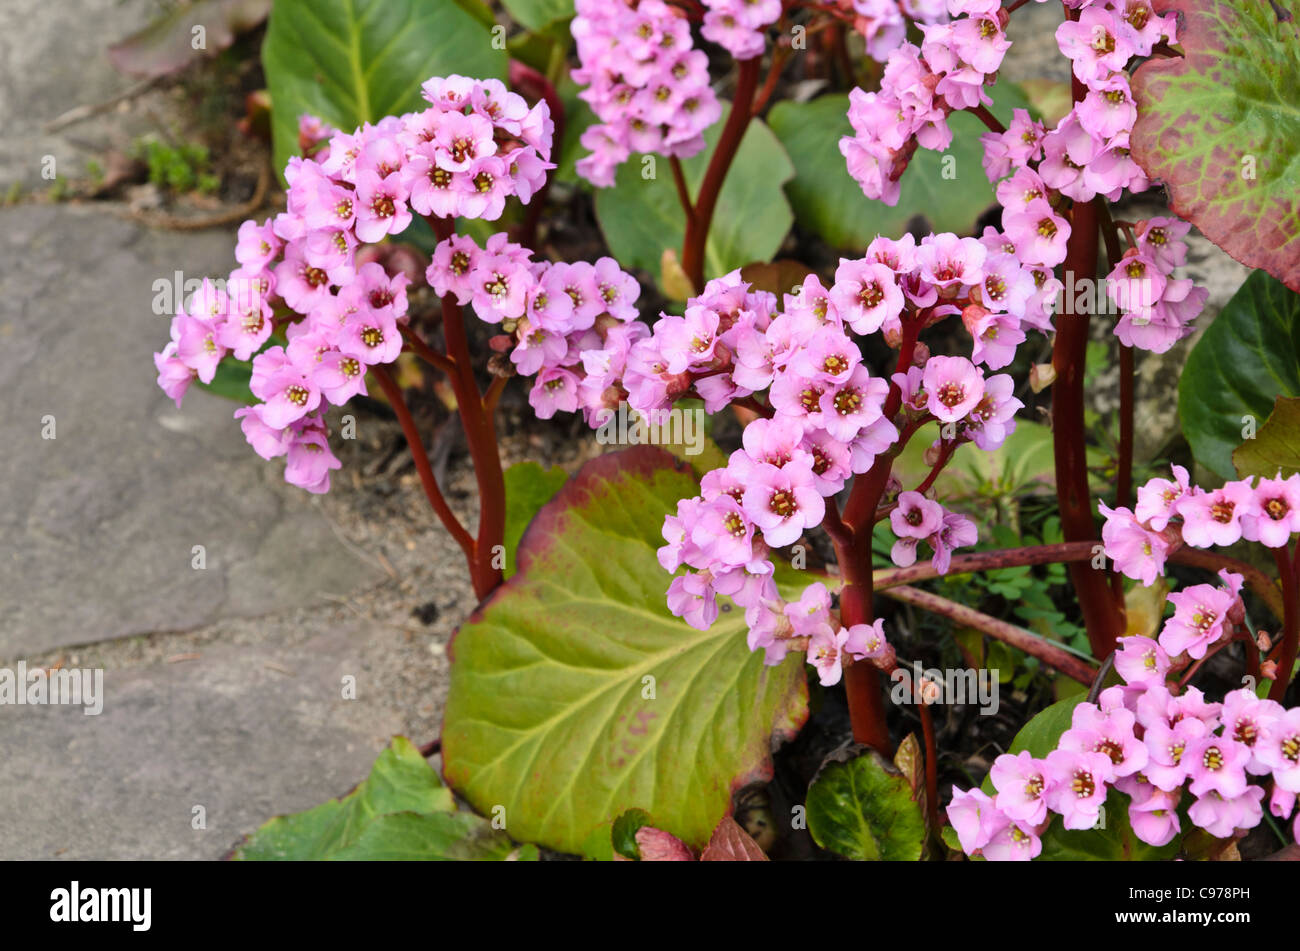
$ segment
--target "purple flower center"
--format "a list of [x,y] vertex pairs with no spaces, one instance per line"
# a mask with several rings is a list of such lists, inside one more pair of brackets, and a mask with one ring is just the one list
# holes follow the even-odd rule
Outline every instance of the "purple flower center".
[[1079,799],[1089,798],[1095,793],[1096,787],[1095,781],[1088,771],[1081,769],[1076,769],[1073,774],[1070,787]]
[[1223,500],[1213,504],[1210,509],[1210,515],[1213,520],[1222,524],[1226,524],[1231,521],[1235,507],[1235,503],[1227,500]]

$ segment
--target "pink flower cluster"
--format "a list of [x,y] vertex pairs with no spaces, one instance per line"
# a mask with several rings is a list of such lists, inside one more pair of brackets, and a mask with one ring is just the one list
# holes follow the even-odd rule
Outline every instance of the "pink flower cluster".
[[997,757],[989,774],[996,795],[956,789],[946,812],[964,851],[993,860],[1028,860],[1041,854],[1042,836],[1055,813],[1067,831],[1097,828],[1111,786],[1128,797],[1127,816],[1134,833],[1140,840],[1158,848],[1171,842],[1182,831],[1179,809],[1187,792],[1194,798],[1186,812],[1192,823],[1220,839],[1254,827],[1263,819],[1264,786],[1249,782],[1251,777],[1272,777],[1269,811],[1282,821],[1292,816],[1300,789],[1300,708],[1287,709],[1244,688],[1229,693],[1222,703],[1210,702],[1194,687],[1172,691],[1164,679],[1170,663],[1161,646],[1147,637],[1122,638],[1115,666],[1127,683],[1102,691],[1097,704],[1082,701],[1073,710],[1071,727],[1062,734],[1055,749],[1040,759],[1027,751]]
[[[818,585],[810,586],[797,607],[783,602],[775,582],[771,549],[791,545],[826,517],[825,499],[841,491],[853,475],[865,473],[899,439],[900,427],[916,428],[934,419],[944,425],[933,451],[950,453],[965,441],[993,450],[1014,430],[1017,401],[1008,375],[986,376],[975,360],[931,355],[918,346],[918,363],[892,378],[897,414],[884,415],[892,383],[869,372],[855,337],[879,332],[898,347],[907,321],[912,330],[958,314],[972,326],[1002,328],[976,344],[977,360],[999,367],[1010,361],[1034,283],[1012,258],[977,241],[942,233],[921,240],[876,238],[862,260],[842,260],[829,289],[813,274],[778,306],[775,294],[753,291],[737,272],[714,280],[677,315],[665,315],[627,350],[623,371],[604,380],[608,408],[622,399],[643,416],[668,408],[680,397],[698,396],[713,413],[735,400],[748,400],[764,414],[749,424],[727,465],[704,476],[699,497],[683,500],[665,524],[660,560],[666,570],[691,569],[671,582],[668,598],[672,612],[705,629],[718,617],[717,595],[728,596],[745,609],[751,649],[764,648],[768,663],[779,663],[795,638],[811,638],[810,663],[821,657],[832,671],[844,645],[827,640],[829,599]],[[977,541],[974,523],[915,492],[904,492],[891,518],[899,535],[894,558],[901,564],[915,560],[917,543],[926,541],[938,569],[946,572],[953,550]]]
[[782,0],[702,0],[706,9],[701,32],[704,38],[725,48],[738,60],[746,60],[761,56],[765,48],[765,29],[780,18],[782,10]]
[[[330,470],[340,467],[327,442],[324,410],[365,392],[366,368],[395,361],[402,348],[402,326],[407,322],[406,276],[390,276],[377,262],[358,264],[357,247],[405,231],[414,214],[496,219],[511,195],[527,203],[546,179],[554,128],[544,101],[532,107],[498,81],[452,76],[431,79],[422,86],[429,109],[365,126],[350,134],[336,131],[313,157],[289,160],[287,210],[272,220],[242,224],[235,253],[240,266],[224,285],[208,281],[172,321],[171,342],[155,357],[159,384],[178,406],[194,378],[210,383],[222,358],[252,359],[251,392],[260,402],[235,413],[251,446],[266,459],[287,455],[286,480],[314,492],[328,491]],[[300,125],[300,135],[309,146],[331,131],[309,120]],[[265,349],[278,319],[285,323],[285,342]],[[293,313],[277,318],[277,304]]]
[[1190,230],[1190,225],[1175,218],[1158,217],[1137,222],[1135,226],[1136,245],[1129,249],[1107,277],[1107,295],[1123,312],[1115,331],[1123,344],[1159,353],[1165,352],[1178,340],[1192,332],[1191,321],[1199,314],[1208,298],[1208,289],[1194,286],[1192,279],[1174,279],[1173,270],[1186,262],[1187,246],[1182,240]]
[[848,116],[856,134],[843,137],[838,145],[852,175],[867,196],[893,206],[899,199],[901,178],[917,146],[940,151],[948,149],[953,137],[946,118],[953,111],[992,104],[983,87],[992,81],[1010,44],[1003,33],[1007,17],[996,0],[959,5],[973,14],[949,21],[921,24],[924,39],[920,48],[907,42],[897,46],[888,54],[879,92],[852,91]]
[[867,56],[881,63],[905,40],[908,19],[919,23],[930,24],[942,22],[948,19],[948,9],[942,0],[860,0],[827,0],[827,5],[850,9],[854,15],[854,28],[865,40]]
[[461,305],[472,304],[477,315],[487,323],[500,324],[504,335],[493,342],[510,351],[510,359],[520,374],[536,377],[529,400],[539,418],[549,419],[558,411],[575,412],[581,407],[594,426],[596,413],[602,408],[608,379],[621,373],[629,346],[649,331],[639,320],[635,303],[641,292],[638,282],[622,270],[614,259],[604,256],[595,263],[533,262],[529,251],[500,233],[491,237],[483,249],[471,237],[455,235],[436,246],[426,277],[437,294],[453,294]]
[[1186,469],[1174,465],[1172,480],[1156,478],[1139,488],[1134,509],[1111,509],[1101,502],[1098,507],[1106,519],[1102,533],[1105,551],[1117,570],[1149,587],[1163,571],[1168,554],[1183,544],[1196,548],[1231,545],[1242,539],[1259,542],[1270,548],[1283,548],[1300,528],[1300,473],[1287,477],[1234,480],[1210,491],[1191,485]]
[[[660,0],[576,0],[576,16],[570,24],[581,65],[571,76],[587,88],[580,94],[600,119],[583,133],[580,142],[591,153],[578,161],[577,172],[597,187],[612,186],[618,166],[634,152],[687,158],[704,149],[703,132],[721,116],[721,106],[710,86],[706,53],[694,49],[690,26],[682,12]],[[771,0],[740,4],[746,11],[765,8]]]

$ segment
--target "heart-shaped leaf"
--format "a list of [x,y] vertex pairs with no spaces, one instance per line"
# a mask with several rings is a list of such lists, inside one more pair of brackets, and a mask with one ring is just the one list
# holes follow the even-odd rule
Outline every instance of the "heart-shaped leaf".
[[824,766],[809,788],[806,804],[808,830],[822,848],[854,860],[917,861],[921,856],[926,834],[924,818],[906,777],[890,769],[878,754],[868,751],[845,762],[832,762]]
[[1275,403],[1273,411],[1253,439],[1246,440],[1233,454],[1234,464],[1240,477],[1255,476],[1272,479],[1278,476],[1288,477],[1300,470],[1300,398],[1279,397]]
[[1295,160],[1296,143],[1300,141],[1300,113],[1296,107],[1300,78],[1300,0],[1172,0],[1156,4],[1157,11],[1181,13],[1179,40],[1184,56],[1149,58],[1135,73],[1132,86],[1139,113],[1131,138],[1132,156],[1150,177],[1166,182],[1173,210],[1197,226],[1205,236],[1242,263],[1269,271],[1294,290],[1300,291],[1300,167]]
[[772,668],[747,647],[743,613],[730,606],[709,631],[697,631],[669,614],[664,600],[668,579],[656,559],[664,516],[699,488],[688,468],[657,447],[642,446],[598,457],[584,466],[534,518],[518,548],[519,572],[496,591],[460,629],[452,644],[452,678],[443,727],[444,774],[455,789],[483,812],[504,806],[512,837],[569,852],[591,853],[596,832],[628,809],[644,809],[665,830],[697,849],[705,845],[719,820],[730,811],[733,790],[771,775],[772,736],[790,737],[808,715],[802,656]]
[[[755,119],[748,127],[720,192],[705,250],[705,277],[716,277],[753,262],[772,260],[793,223],[793,213],[781,187],[796,171],[781,144],[764,123]],[[615,186],[596,190],[596,214],[610,251],[624,267],[635,267],[659,275],[664,249],[681,249],[686,223],[667,158],[634,155],[618,169]],[[689,192],[694,201],[722,129],[720,122],[704,132],[708,147],[682,164]]]
[[495,44],[488,28],[453,0],[275,0],[261,56],[272,100],[275,166],[282,170],[289,157],[298,153],[298,116],[308,113],[348,133],[363,123],[420,109],[424,104],[419,87],[430,77],[458,74],[479,78],[506,78],[507,54]]
[[1179,382],[1179,413],[1183,432],[1191,446],[1196,461],[1224,479],[1236,478],[1232,452],[1269,416],[1277,396],[1300,396],[1300,296],[1263,271],[1255,271],[1249,276],[1194,346]]

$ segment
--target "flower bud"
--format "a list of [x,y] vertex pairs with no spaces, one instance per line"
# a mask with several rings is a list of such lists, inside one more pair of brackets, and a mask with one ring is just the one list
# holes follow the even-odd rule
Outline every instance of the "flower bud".
[[1029,377],[1030,387],[1035,394],[1040,393],[1054,383],[1057,377],[1057,372],[1052,363],[1034,364],[1030,370]]

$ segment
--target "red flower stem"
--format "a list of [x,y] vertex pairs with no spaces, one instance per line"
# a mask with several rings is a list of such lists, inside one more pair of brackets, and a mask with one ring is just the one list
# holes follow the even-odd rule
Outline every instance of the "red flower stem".
[[[887,757],[893,756],[877,668],[870,664],[862,663],[848,666],[843,673],[854,740],[871,747]],[[841,623],[846,627],[872,623],[872,578],[870,560],[870,531],[864,534],[852,533],[848,544],[835,543],[836,554],[845,582],[840,594]]]
[[445,355],[433,350],[417,333],[407,326],[399,326],[399,329],[406,340],[412,352],[450,377],[457,373],[454,361]]
[[[1067,541],[1097,541],[1086,453],[1084,379],[1090,319],[1087,314],[1070,315],[1059,315],[1052,362],[1058,378],[1053,384],[1052,425],[1058,502],[1063,533]],[[1116,648],[1116,640],[1125,630],[1120,604],[1104,573],[1085,562],[1073,562],[1069,570],[1080,605],[1091,648],[1096,658],[1103,658]],[[1064,271],[1067,278],[1093,280],[1097,274],[1099,233],[1097,203],[1075,203]],[[1086,90],[1076,82],[1076,102]]]
[[[953,557],[949,570],[943,577],[1029,565],[1091,561],[1095,542],[1083,541],[970,553]],[[1264,572],[1247,563],[1206,551],[1184,547],[1170,554],[1169,561],[1215,572],[1224,568],[1242,574],[1250,587],[1280,620],[1284,613],[1282,597],[1278,585]],[[942,576],[926,561],[904,568],[883,569],[875,572],[873,581],[876,591],[932,579]]]
[[1030,0],[1017,0],[1013,4],[1008,7],[1004,8],[1008,14],[1012,13],[1026,4]]
[[680,159],[676,156],[670,156],[670,164],[679,200],[685,214],[688,230],[692,225],[695,218],[695,210],[689,194],[689,189],[685,179],[684,172]]
[[682,251],[682,266],[697,292],[705,286],[704,264],[706,243],[716,205],[727,173],[738,150],[752,115],[752,105],[756,89],[761,62],[761,57],[740,61],[734,99],[731,110],[707,169],[695,203],[695,217],[688,220]]
[[483,400],[483,405],[488,416],[492,416],[495,412],[500,397],[505,388],[509,378],[502,376],[500,377],[494,377],[488,388]]
[[767,76],[754,102],[751,112],[752,117],[757,117],[762,111],[770,100],[782,73],[783,69],[791,54],[791,50],[787,47],[776,47],[773,52]]
[[[443,329],[449,355],[457,371],[450,378],[466,437],[480,496],[480,516],[474,563],[471,567],[471,578],[477,595],[482,599],[502,583],[502,571],[493,565],[503,548],[505,516],[505,487],[494,422],[486,407],[474,375],[462,310],[450,293],[442,298]],[[447,240],[454,232],[454,222],[448,219],[429,216],[429,221],[440,241]]]
[[[1278,673],[1269,693],[1269,698],[1280,703],[1287,692],[1300,645],[1300,560],[1288,552],[1287,546],[1274,549],[1274,555],[1282,582],[1283,614],[1283,634],[1280,653],[1277,661]],[[1300,553],[1300,542],[1297,542],[1297,553]]]
[[413,460],[426,495],[436,515],[464,552],[468,565],[472,568],[476,560],[475,542],[451,510],[437,484],[429,458],[401,390],[384,367],[375,365],[368,370],[380,385],[396,415],[412,454]]
[[931,833],[937,836],[943,825],[938,806],[937,755],[937,747],[930,705],[923,700],[919,706],[919,714],[922,726],[925,746],[925,763],[926,801]]
[[971,114],[982,121],[988,129],[995,133],[1002,134],[1007,131],[1005,126],[983,105],[979,105],[968,110]]
[[1091,685],[1096,674],[1096,669],[1081,659],[1029,631],[930,592],[904,585],[881,591],[885,596],[949,618],[959,625],[977,629],[1032,656],[1068,677],[1086,685]]
[[957,443],[944,443],[941,449],[939,458],[923,482],[914,490],[923,494],[928,491],[951,459],[957,448]]

